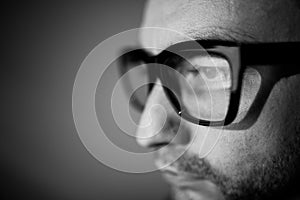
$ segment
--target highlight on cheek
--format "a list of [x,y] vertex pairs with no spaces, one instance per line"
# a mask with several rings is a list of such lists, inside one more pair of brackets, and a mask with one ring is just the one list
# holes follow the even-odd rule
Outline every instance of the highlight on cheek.
[[240,120],[244,118],[247,113],[247,112],[252,105],[254,101],[261,86],[261,76],[257,70],[249,67],[248,69],[247,67],[244,73],[242,85],[242,90],[241,95],[239,108],[237,117],[235,120],[235,122],[239,122]]

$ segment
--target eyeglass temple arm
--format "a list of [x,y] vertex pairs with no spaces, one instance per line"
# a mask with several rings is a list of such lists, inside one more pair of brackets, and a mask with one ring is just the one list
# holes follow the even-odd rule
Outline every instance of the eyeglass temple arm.
[[300,65],[299,53],[300,47],[300,42],[282,42],[278,43],[267,43],[259,44],[261,43],[251,44],[242,44],[241,47],[241,52],[242,64],[245,65],[280,65],[291,66]]

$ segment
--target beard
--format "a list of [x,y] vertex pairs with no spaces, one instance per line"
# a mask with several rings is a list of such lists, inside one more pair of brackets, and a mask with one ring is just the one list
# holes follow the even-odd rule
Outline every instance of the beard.
[[[208,180],[215,184],[222,194],[225,200],[250,200],[258,199],[256,200],[265,199],[287,199],[293,197],[298,192],[297,183],[300,179],[299,173],[300,167],[299,151],[300,149],[300,137],[298,132],[295,137],[287,143],[283,144],[276,153],[275,155],[267,155],[249,169],[243,169],[242,166],[238,168],[239,172],[237,176],[231,177],[223,173],[210,165],[205,158],[201,159],[196,155],[192,155],[188,153],[183,154],[177,161],[172,163],[171,166],[181,172],[185,172],[191,174],[200,180]],[[200,199],[196,197],[191,197],[186,194],[184,189],[176,187],[171,187],[171,199],[181,200],[188,199],[195,200],[193,199]],[[254,162],[250,160],[246,162]]]

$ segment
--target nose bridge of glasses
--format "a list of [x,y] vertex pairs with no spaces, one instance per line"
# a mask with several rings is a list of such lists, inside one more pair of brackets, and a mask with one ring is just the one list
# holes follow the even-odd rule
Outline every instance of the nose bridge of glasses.
[[170,113],[171,108],[173,113],[175,108],[177,115],[181,108],[180,104],[177,98],[175,94],[180,94],[180,90],[175,76],[170,76],[170,70],[174,71],[173,75],[175,71],[170,64],[166,62],[167,58],[163,60],[153,56],[152,61],[147,64],[148,74],[148,78],[150,81],[149,88],[148,99],[148,105],[160,104]]

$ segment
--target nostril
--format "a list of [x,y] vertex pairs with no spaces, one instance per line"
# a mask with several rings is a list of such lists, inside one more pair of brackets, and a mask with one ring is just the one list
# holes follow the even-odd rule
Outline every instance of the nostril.
[[151,144],[150,148],[152,149],[157,150],[165,146],[169,145],[169,142],[158,142],[160,143],[155,143]]

